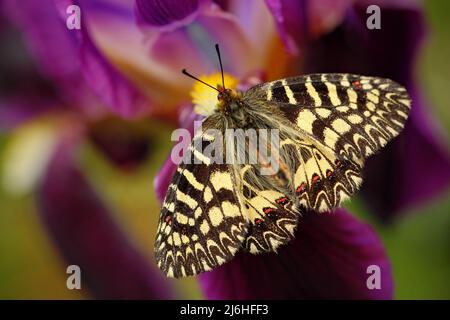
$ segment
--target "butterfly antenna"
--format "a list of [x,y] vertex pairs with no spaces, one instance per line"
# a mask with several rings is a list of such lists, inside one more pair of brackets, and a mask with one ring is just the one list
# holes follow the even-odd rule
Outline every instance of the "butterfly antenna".
[[215,46],[218,57],[220,65],[222,80],[223,89],[225,90],[224,78],[224,74],[222,62],[220,53],[219,46],[218,44],[215,44]]
[[183,68],[182,73],[185,75],[193,79],[198,81],[211,88],[219,92],[221,92],[218,89],[209,84],[194,76],[186,71],[186,69],[184,69]]

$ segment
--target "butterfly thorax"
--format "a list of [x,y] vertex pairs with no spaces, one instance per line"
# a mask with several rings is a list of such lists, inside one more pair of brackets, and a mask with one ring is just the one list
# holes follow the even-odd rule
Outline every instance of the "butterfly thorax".
[[217,98],[218,100],[216,112],[222,113],[224,115],[231,118],[235,122],[238,127],[245,127],[248,123],[248,116],[245,110],[245,103],[242,97],[242,92],[229,89],[220,89],[219,87],[220,91]]

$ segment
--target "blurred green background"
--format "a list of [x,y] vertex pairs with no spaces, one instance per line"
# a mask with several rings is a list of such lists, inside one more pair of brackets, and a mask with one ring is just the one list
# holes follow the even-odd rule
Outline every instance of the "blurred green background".
[[[450,192],[446,192],[439,197],[388,225],[382,225],[369,215],[357,199],[348,205],[352,211],[373,224],[384,242],[392,263],[395,283],[395,298],[400,299],[450,299]],[[0,298],[57,298],[68,299],[89,297],[85,290],[71,291],[66,288],[66,266],[43,229],[35,208],[34,195],[18,196],[8,194],[0,186]],[[153,177],[169,152],[171,129],[162,125],[150,131],[153,137],[152,153],[146,162],[137,170],[129,173],[117,171],[91,147],[85,146],[80,160],[89,178],[98,191],[115,210],[116,218],[135,244],[152,259],[152,244],[154,239],[159,206],[153,191]],[[450,10],[450,1],[425,1],[425,7],[430,33],[419,61],[417,76],[436,117],[443,128],[442,134],[447,142],[450,135],[450,56],[450,19],[446,16]],[[173,281],[180,298],[202,298],[194,279]],[[3,161],[5,151],[11,137],[0,134],[0,166]],[[126,196],[122,190],[127,190]]]

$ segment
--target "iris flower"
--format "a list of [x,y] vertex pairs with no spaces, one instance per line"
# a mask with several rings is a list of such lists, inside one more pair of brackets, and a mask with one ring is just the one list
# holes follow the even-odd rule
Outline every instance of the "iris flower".
[[[163,121],[191,129],[197,115],[192,112],[192,97],[208,102],[202,91],[191,91],[192,81],[179,73],[183,67],[200,76],[217,76],[218,67],[213,44],[220,43],[226,71],[242,89],[258,82],[311,72],[348,72],[389,77],[407,86],[414,99],[411,116],[403,133],[368,164],[363,195],[377,216],[388,218],[435,195],[449,185],[449,157],[429,119],[427,108],[413,79],[414,59],[424,32],[423,16],[419,8],[404,1],[382,6],[383,18],[382,30],[372,31],[365,29],[366,1],[217,1],[201,0],[171,1],[143,0],[24,0],[19,3],[5,0],[3,4],[4,14],[19,30],[38,67],[37,77],[52,89],[47,92],[40,90],[34,96],[1,98],[0,112],[9,116],[2,130],[14,130],[24,119],[31,120],[37,115],[50,115],[58,124],[45,137],[49,157],[42,160],[41,180],[37,187],[37,200],[43,222],[62,255],[69,263],[78,264],[88,277],[88,286],[93,297],[134,298],[164,298],[173,297],[168,284],[124,234],[111,217],[112,211],[95,193],[76,161],[77,147],[90,139],[115,165],[128,168],[141,161],[150,149],[146,136],[136,129],[136,122],[150,125],[155,121]],[[300,223],[295,239],[276,254],[252,255],[239,253],[233,261],[198,277],[204,296],[211,299],[332,298],[390,299],[393,295],[393,282],[389,261],[379,239],[371,227],[343,209],[327,214],[307,213]],[[155,179],[155,190],[159,199],[163,197],[176,166],[168,159]],[[69,30],[66,26],[66,8],[70,3],[81,7],[82,30]],[[367,288],[367,267],[377,265],[381,271],[381,290]],[[115,118],[110,125],[98,119]],[[411,181],[422,181],[411,189]],[[36,102],[44,107],[33,110]],[[427,156],[421,156],[421,150],[427,150]],[[155,221],[160,212],[152,212]]]

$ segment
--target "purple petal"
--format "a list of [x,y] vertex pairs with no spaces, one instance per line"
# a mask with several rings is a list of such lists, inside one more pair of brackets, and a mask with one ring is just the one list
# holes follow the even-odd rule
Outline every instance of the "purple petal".
[[[135,1],[76,0],[82,11],[83,31],[87,31],[95,47],[121,78],[127,82],[138,91],[145,93],[145,97],[149,97],[152,116],[156,113],[161,117],[167,118],[172,115],[176,105],[187,98],[187,93],[193,83],[180,73],[180,69],[172,70],[167,68],[150,56],[149,51],[148,37],[144,37],[136,23],[133,9]],[[133,110],[140,111],[138,104]],[[106,94],[115,93],[107,89]],[[144,105],[144,113],[149,109]],[[105,70],[104,75],[110,72]]]
[[[80,64],[78,56],[78,46],[76,38],[73,33],[69,33],[68,30],[55,7],[52,0],[44,0],[36,2],[32,0],[25,0],[18,4],[17,1],[5,0],[3,4],[5,15],[10,22],[20,31],[21,35],[15,36],[21,38],[27,50],[20,48],[17,49],[16,56],[22,55],[31,56],[33,61],[37,66],[31,65],[27,67],[31,70],[37,67],[41,75],[57,89],[57,94],[66,101],[70,101],[71,105],[83,104],[88,98],[88,89],[83,80],[80,70]],[[29,102],[31,105],[33,97],[29,97]],[[32,88],[31,90],[36,90],[39,88]],[[47,40],[52,38],[52,42]],[[30,90],[26,90],[24,92],[30,92]]]
[[154,187],[156,195],[158,200],[162,203],[164,199],[168,189],[169,185],[176,170],[177,166],[171,159],[170,154],[154,179]]
[[132,116],[139,112],[143,102],[142,96],[127,79],[122,76],[108,60],[102,55],[93,42],[85,26],[81,31],[68,29],[65,22],[65,16],[61,14],[60,8],[55,5],[59,1],[47,0],[38,1],[30,0],[21,1],[20,5],[15,1],[6,0],[5,4],[7,16],[20,28],[29,49],[38,64],[43,75],[54,83],[59,90],[60,95],[69,105],[88,106],[92,109],[96,109],[101,102],[115,112],[123,116]]
[[[205,58],[202,52],[202,48],[196,45],[190,34],[184,28],[180,29],[177,29],[170,32],[158,33],[151,45],[150,49],[151,59],[153,59],[159,63],[168,67],[172,70],[178,70],[178,76],[181,77],[179,71],[188,66],[190,70],[196,70],[196,73],[201,74],[208,74],[216,71],[217,66],[213,64],[211,60]],[[191,86],[186,86],[186,90],[187,92]],[[185,77],[180,79],[185,83]]]
[[199,74],[207,74],[218,71],[217,56],[214,48],[210,43],[219,43],[223,58],[224,70],[240,78],[247,73],[256,69],[261,69],[262,65],[266,62],[265,58],[269,49],[267,43],[253,44],[248,35],[235,17],[215,7],[210,10],[204,10],[196,17],[195,22],[184,28],[179,28],[166,32],[156,32],[144,29],[148,38],[152,39],[150,51],[152,58],[171,69],[179,70],[188,66]]
[[[269,44],[265,41],[261,41],[257,46],[248,35],[236,17],[228,14],[219,10],[211,10],[198,17],[198,24],[207,39],[212,43],[219,43],[222,56],[227,58],[223,59],[224,69],[240,79],[249,72],[260,69],[267,63],[264,59],[267,53]],[[209,52],[203,48],[201,43],[196,40],[197,45],[209,58],[217,73],[217,58],[214,49],[209,48]]]
[[111,217],[111,213],[86,180],[76,163],[74,159],[74,143],[71,138],[64,138],[56,150],[40,187],[38,201],[40,214],[45,226],[68,265],[75,264],[81,268],[82,283],[95,298],[146,299],[164,299],[172,297],[166,284],[154,267],[136,249],[130,242]]
[[306,5],[305,1],[290,1],[290,0],[283,2],[279,0],[266,0],[266,3],[271,12],[274,17],[280,35],[287,49],[293,54],[298,54],[298,45],[307,34],[307,22]]
[[201,7],[207,4],[210,1],[194,0],[186,0],[182,2],[174,0],[168,0],[164,1],[158,0],[136,0],[135,10],[138,22],[142,24],[146,24],[153,27],[169,29],[174,29],[181,26],[186,25],[192,21],[199,12]]
[[182,105],[178,110],[178,123],[180,127],[189,130],[191,136],[194,132],[196,128],[194,128],[195,122],[199,122],[203,120],[205,117],[201,115],[195,113],[192,104],[185,104],[187,105]]
[[316,37],[321,34],[331,30],[342,21],[345,12],[351,4],[351,0],[323,0],[319,1],[295,0],[266,0],[266,3],[274,18],[277,26],[278,31],[287,49],[293,54],[298,54],[299,48],[306,39]]
[[105,104],[113,111],[124,117],[132,117],[139,113],[145,105],[145,99],[139,91],[135,88],[131,82],[124,78],[100,52],[95,46],[90,37],[87,33],[83,33],[83,39],[80,53],[80,57],[82,64],[82,71],[84,78],[90,87]]
[[[52,0],[35,1],[31,0],[25,0],[20,2],[20,4],[15,1],[5,0],[3,4],[6,16],[20,31],[29,53],[37,64],[40,72],[47,79],[53,82],[55,86],[59,89],[59,94],[73,103],[83,100],[86,89],[79,72],[80,68],[79,58],[77,56],[77,46],[76,39],[68,31],[64,23],[60,17],[54,5]],[[47,40],[52,38],[52,42]],[[20,49],[20,53],[24,49]]]
[[375,211],[385,219],[390,219],[404,209],[418,205],[447,189],[450,183],[450,162],[449,153],[439,136],[437,126],[431,116],[430,108],[423,100],[413,77],[417,55],[424,39],[425,31],[425,23],[423,13],[415,6],[408,7],[382,6],[382,28],[378,30],[368,30],[365,23],[367,16],[364,6],[356,6],[346,19],[345,23],[333,32],[305,46],[304,73],[323,72],[343,72],[385,77],[390,78],[406,86],[413,99],[410,117],[403,132],[391,142],[377,155],[368,160],[365,172],[365,181],[361,193]]
[[79,69],[79,59],[77,59],[77,45],[60,16],[54,5],[53,0],[44,0],[40,1],[26,0],[20,2],[7,0],[4,3],[6,16],[11,19],[20,29],[25,35],[29,49],[40,64],[43,72],[50,77],[59,79],[72,76],[77,74]]
[[[212,271],[200,275],[199,280],[205,296],[210,299],[391,299],[393,295],[393,283],[390,264],[382,245],[380,241],[370,226],[361,222],[342,209],[338,209],[334,214],[324,214],[308,213],[302,218],[295,240],[280,249],[278,253],[255,255],[240,253],[230,262]],[[367,284],[368,277],[367,268],[373,264],[380,268],[381,289],[368,289]]]
[[9,128],[18,124],[27,119],[48,109],[54,108],[58,103],[54,89],[50,83],[43,78],[37,69],[32,57],[27,53],[18,31],[10,21],[6,20],[0,9],[0,46],[2,49],[0,52],[0,68],[1,82],[0,105],[0,129]]

